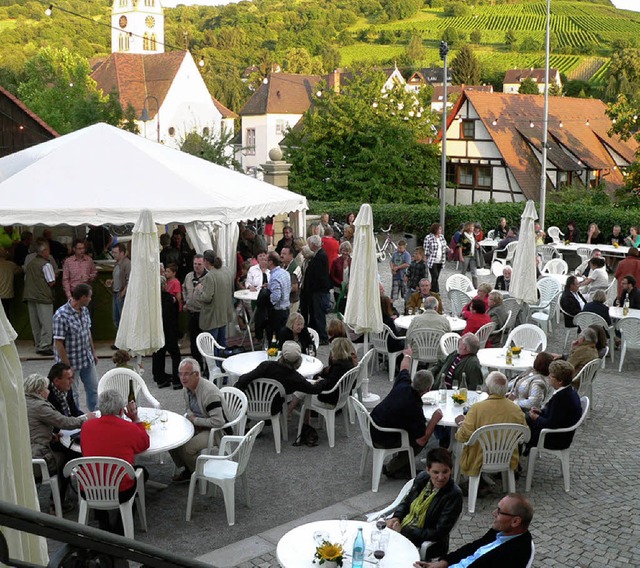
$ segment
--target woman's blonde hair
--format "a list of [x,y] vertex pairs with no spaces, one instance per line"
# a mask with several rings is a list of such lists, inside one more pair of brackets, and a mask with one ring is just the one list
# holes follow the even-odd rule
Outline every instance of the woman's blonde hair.
[[339,337],[332,340],[331,345],[331,356],[333,361],[342,360],[351,360],[352,355],[351,355],[353,347],[351,341],[347,338]]
[[296,322],[297,321],[302,320],[303,326],[305,325],[305,321],[303,316],[299,312],[295,312],[289,315],[286,325],[286,327],[292,331],[293,331],[293,327]]
[[25,394],[38,394],[42,391],[49,386],[49,379],[38,373],[34,373],[26,377],[24,381],[24,390]]

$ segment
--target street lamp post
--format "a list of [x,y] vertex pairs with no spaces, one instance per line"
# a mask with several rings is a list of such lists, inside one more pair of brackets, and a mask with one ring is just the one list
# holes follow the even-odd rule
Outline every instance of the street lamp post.
[[445,202],[446,196],[446,167],[447,163],[446,159],[447,117],[447,100],[448,96],[447,67],[447,57],[449,50],[448,44],[444,40],[441,41],[439,50],[441,59],[443,60],[443,101],[442,124],[441,170],[440,206],[440,216],[439,221],[444,231],[446,206]]
[[149,110],[148,112],[147,101],[152,98],[155,101],[157,109],[156,115],[157,131],[157,142],[160,143],[160,128],[159,107],[159,103],[157,98],[153,95],[149,95],[144,98],[143,104],[143,108],[140,120],[145,123],[145,138],[146,136],[146,124],[150,119]]
[[540,205],[539,218],[540,226],[545,230],[546,190],[547,156],[548,150],[548,122],[549,100],[550,51],[550,8],[551,0],[547,0],[546,27],[546,31],[545,50],[546,54],[545,61],[545,81],[542,142],[542,157],[540,187]]

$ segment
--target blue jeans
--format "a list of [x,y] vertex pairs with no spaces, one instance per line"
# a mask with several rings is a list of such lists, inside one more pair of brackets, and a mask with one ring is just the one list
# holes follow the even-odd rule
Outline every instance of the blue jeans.
[[[92,412],[96,410],[97,406],[97,389],[98,381],[97,372],[95,364],[80,369],[76,369],[76,373],[79,375],[85,389],[86,397],[87,410]],[[77,407],[80,408],[79,397],[77,389],[73,388],[73,396]]]
[[113,320],[116,330],[118,329],[122,313],[122,310],[124,302],[124,297],[121,298],[119,292],[115,293],[114,291],[113,296]]

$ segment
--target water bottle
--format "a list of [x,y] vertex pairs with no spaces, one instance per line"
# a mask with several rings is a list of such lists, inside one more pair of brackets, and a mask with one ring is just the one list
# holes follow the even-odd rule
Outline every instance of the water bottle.
[[358,528],[358,532],[354,542],[353,550],[352,555],[352,568],[363,568],[364,563],[365,547],[365,540],[364,540],[362,528]]

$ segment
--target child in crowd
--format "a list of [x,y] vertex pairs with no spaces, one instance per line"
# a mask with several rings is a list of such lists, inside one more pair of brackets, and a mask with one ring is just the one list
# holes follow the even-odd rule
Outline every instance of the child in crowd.
[[182,287],[179,281],[176,276],[177,275],[178,267],[176,264],[171,263],[165,267],[165,275],[167,280],[167,284],[166,286],[167,292],[174,296],[178,304],[178,311],[181,312],[182,310]]
[[425,251],[423,247],[416,247],[413,254],[412,261],[406,273],[407,289],[408,287],[407,297],[411,296],[418,288],[420,280],[428,277],[427,265],[425,261]]
[[395,300],[401,295],[404,300],[407,297],[406,292],[407,286],[405,280],[405,274],[411,263],[411,256],[406,250],[406,241],[404,240],[398,241],[397,250],[392,254],[390,264],[392,275],[392,286],[391,299]]

